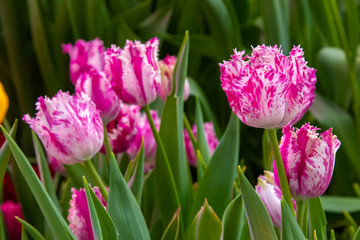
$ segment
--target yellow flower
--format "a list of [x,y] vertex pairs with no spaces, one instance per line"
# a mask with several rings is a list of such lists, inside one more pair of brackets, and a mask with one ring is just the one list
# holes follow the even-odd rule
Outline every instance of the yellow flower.
[[5,116],[9,106],[9,99],[1,82],[0,83],[0,123],[2,122]]

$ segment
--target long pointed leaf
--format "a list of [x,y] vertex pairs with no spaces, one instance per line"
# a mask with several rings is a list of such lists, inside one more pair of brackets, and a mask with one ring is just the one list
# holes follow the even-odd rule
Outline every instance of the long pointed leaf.
[[181,210],[180,206],[176,211],[173,217],[173,218],[165,230],[163,235],[161,238],[161,240],[176,240],[178,239],[180,223],[180,208]]
[[16,218],[22,225],[25,229],[30,235],[33,239],[38,240],[45,240],[45,239],[37,229],[36,229],[28,223],[25,221],[17,217]]
[[[305,237],[302,232],[302,231],[297,222],[294,215],[290,209],[286,201],[282,200],[281,202],[282,220],[282,239],[299,239],[297,240],[305,239]],[[327,239],[325,238],[319,238],[322,239]]]
[[318,239],[327,239],[326,229],[327,223],[326,217],[322,205],[320,197],[316,197],[318,198],[313,198],[309,200],[309,225],[310,229],[309,233],[310,233],[309,239],[314,239],[313,232],[314,234],[314,230],[316,230],[316,234]]
[[223,228],[222,233],[223,239],[240,239],[241,233],[242,232],[244,223],[242,222],[243,208],[242,199],[241,195],[238,195],[227,207],[224,213],[223,220],[222,218]]
[[135,197],[140,207],[141,203],[142,195],[142,193],[144,182],[144,163],[145,159],[144,150],[144,142],[142,141],[141,147],[136,157],[135,162],[136,166],[135,167],[135,172],[133,177],[131,181],[132,181],[132,183],[131,190]]
[[204,123],[201,106],[199,101],[198,98],[196,98],[195,117],[197,129],[197,141],[199,148],[200,151],[204,161],[207,165],[209,163],[210,157],[209,147],[207,142],[203,125]]

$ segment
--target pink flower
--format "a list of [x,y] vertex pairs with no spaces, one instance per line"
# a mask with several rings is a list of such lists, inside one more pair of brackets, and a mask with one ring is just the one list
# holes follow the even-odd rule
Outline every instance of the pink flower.
[[[212,155],[215,150],[217,146],[219,141],[218,140],[215,133],[213,123],[211,122],[207,122],[203,124],[206,139],[208,144],[209,150],[210,155]],[[184,129],[184,136],[185,146],[186,152],[188,159],[190,165],[195,166],[197,165],[197,159],[196,154],[189,136],[188,132]],[[197,129],[195,123],[192,128],[192,132],[195,138],[197,137]]]
[[103,42],[97,38],[93,40],[88,42],[81,39],[76,42],[74,46],[71,44],[62,44],[63,53],[68,53],[70,57],[70,78],[75,86],[78,78],[83,72],[88,71],[92,68],[99,70],[97,71],[102,71],[104,67],[104,56],[103,52],[104,52]]
[[[79,190],[72,188],[71,190],[72,194],[72,198],[70,201],[70,206],[68,218],[70,224],[69,226],[75,236],[79,240],[93,240],[94,238],[89,209],[88,206],[85,189],[82,188]],[[102,196],[97,186],[92,189],[103,205],[106,210],[107,204]]]
[[[138,133],[135,138],[133,142],[127,151],[130,157],[135,158],[141,146],[142,138],[144,138],[144,156],[145,154],[144,172],[147,173],[155,167],[156,146],[157,146],[149,123],[147,118],[145,114],[142,114],[140,118],[138,119],[137,123]],[[157,111],[151,110],[151,114],[155,124],[158,131],[160,127],[160,119],[158,115]]]
[[93,157],[99,150],[103,143],[103,125],[99,114],[93,102],[84,94],[77,94],[73,96],[66,92],[59,91],[52,99],[39,97],[36,106],[37,112],[35,118],[32,118],[27,114],[23,116],[23,120],[29,124],[32,129],[36,132],[48,153],[60,161],[64,164],[73,164],[87,160]]
[[263,128],[273,128],[285,126],[288,123],[293,124],[300,120],[312,103],[314,98],[315,84],[316,82],[315,69],[307,67],[300,47],[294,47],[288,57],[283,55],[281,50],[276,46],[270,48],[263,45],[254,48],[251,56],[244,56],[244,51],[238,53],[235,49],[231,60],[220,64],[221,68],[221,79],[222,87],[226,94],[230,105],[233,111],[244,124],[254,127]]
[[77,81],[75,90],[80,93],[81,92],[86,93],[95,104],[100,113],[102,119],[105,124],[113,120],[118,114],[120,110],[120,104],[121,102],[117,95],[111,86],[110,82],[107,78],[104,73],[93,68],[81,74]]
[[[274,226],[281,228],[282,224],[281,205],[282,194],[281,190],[278,186],[274,184],[274,174],[270,172],[264,170],[265,174],[266,175],[259,176],[258,179],[258,183],[255,187],[255,189],[257,193],[263,202],[269,213],[273,222]],[[296,209],[296,203],[293,199],[294,209]]]
[[[296,129],[288,125],[283,128],[283,135],[281,139],[280,150],[292,196],[296,199],[307,199],[320,196],[325,192],[331,180],[335,163],[335,156],[336,152],[340,146],[340,142],[335,135],[332,134],[332,128],[320,134],[316,132],[319,129],[308,124],[304,124],[300,129]],[[275,165],[274,166],[274,171],[276,184],[280,186]]]
[[[176,57],[174,56],[167,55],[164,59],[159,61],[160,71],[161,69],[161,83],[160,92],[159,94],[162,100],[165,102],[167,97],[171,94],[173,82],[172,83],[172,78],[174,69],[176,62]],[[184,91],[184,100],[187,100],[189,96],[190,92],[190,88],[189,84],[188,79],[185,80]],[[176,88],[178,84],[179,83],[176,83]]]
[[57,159],[49,154],[47,154],[48,159],[50,167],[52,168],[50,169],[62,175],[66,175],[66,171],[65,167],[64,167],[62,162]]
[[[106,125],[108,136],[112,149],[114,153],[120,153],[126,151],[134,141],[138,133],[137,123],[140,117],[140,111],[141,107],[137,105],[132,105],[122,104],[121,109],[117,117],[111,122]],[[104,152],[104,147],[101,151]]]
[[160,71],[157,58],[158,52],[158,45],[159,43],[157,38],[154,38],[143,44],[138,41],[133,42],[128,40],[123,50],[118,49],[114,47],[106,52],[107,65],[105,68],[110,78],[114,89],[122,101],[126,103],[144,106],[152,102],[157,96],[160,86]]
[[1,204],[1,210],[3,214],[5,225],[7,230],[8,236],[10,240],[14,240],[21,239],[21,232],[22,227],[20,222],[15,218],[16,216],[22,219],[24,219],[21,209],[21,207],[20,203],[16,203],[11,201],[5,201],[5,202]]

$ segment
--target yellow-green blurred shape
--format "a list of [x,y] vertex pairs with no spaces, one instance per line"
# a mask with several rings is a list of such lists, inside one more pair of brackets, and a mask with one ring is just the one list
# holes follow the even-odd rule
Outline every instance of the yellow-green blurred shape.
[[0,83],[0,123],[2,122],[7,112],[9,105],[9,100],[8,95],[7,95],[5,90],[1,82]]

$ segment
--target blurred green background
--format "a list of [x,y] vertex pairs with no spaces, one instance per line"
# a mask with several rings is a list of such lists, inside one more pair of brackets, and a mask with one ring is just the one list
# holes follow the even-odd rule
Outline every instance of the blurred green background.
[[[301,45],[305,53],[305,58],[309,66],[317,69],[316,99],[311,109],[297,125],[309,122],[323,129],[332,128],[343,144],[338,152],[333,180],[326,194],[331,195],[356,195],[357,188],[352,187],[354,183],[360,182],[360,124],[359,53],[359,0],[165,0],[0,0],[0,80],[4,85],[10,99],[10,108],[6,117],[10,122],[26,113],[34,114],[37,97],[43,95],[53,96],[59,89],[73,91],[73,87],[69,78],[68,56],[62,53],[61,43],[73,43],[78,39],[92,40],[97,37],[104,41],[106,47],[115,44],[122,47],[127,39],[136,39],[144,41],[157,35],[160,40],[160,59],[167,54],[176,55],[186,30],[190,33],[189,75],[202,89],[217,120],[216,126],[219,134],[225,129],[231,111],[219,80],[220,71],[218,64],[224,60],[228,60],[234,48],[251,53],[251,47],[259,44],[280,45],[286,55],[294,45]],[[259,149],[268,149],[266,137],[263,141],[263,131],[242,125],[240,154],[241,164],[247,166],[247,175],[252,183],[256,183],[257,176],[262,173],[264,160],[267,156],[267,151],[263,155]],[[33,155],[29,127],[21,123],[17,141],[27,154]],[[190,98],[185,107],[189,120],[193,121],[194,98]],[[341,227],[341,221],[333,224]],[[359,216],[354,215],[359,223]]]

